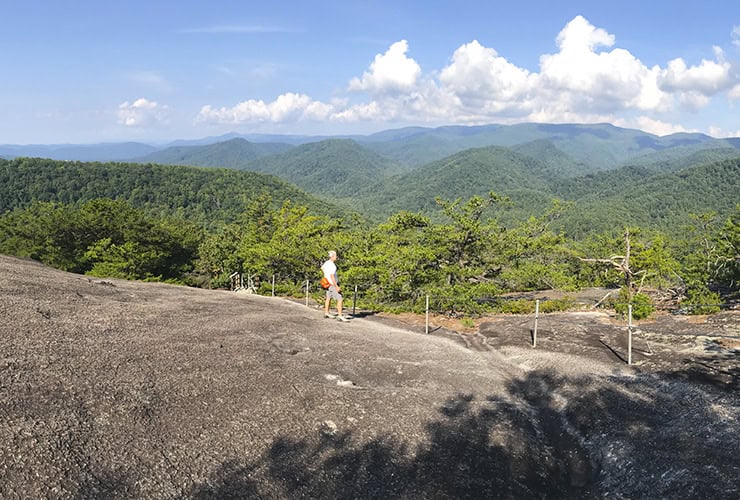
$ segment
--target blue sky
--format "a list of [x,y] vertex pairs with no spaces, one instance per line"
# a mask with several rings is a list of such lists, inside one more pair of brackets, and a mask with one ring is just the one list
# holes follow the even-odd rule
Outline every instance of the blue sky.
[[731,0],[675,1],[656,0],[588,1],[404,1],[210,1],[0,0],[0,144],[83,143],[134,141],[154,143],[219,135],[226,133],[363,134],[411,125],[425,126],[529,123],[610,123],[662,135],[684,131],[705,133],[717,137],[740,137],[740,2]]

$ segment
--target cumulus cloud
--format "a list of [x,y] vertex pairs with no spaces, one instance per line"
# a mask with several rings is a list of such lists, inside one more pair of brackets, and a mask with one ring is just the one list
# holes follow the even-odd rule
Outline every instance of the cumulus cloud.
[[[672,59],[664,66],[648,67],[628,50],[616,46],[616,36],[593,25],[582,16],[575,16],[555,38],[557,52],[540,56],[538,71],[533,72],[512,63],[494,49],[473,40],[458,47],[445,67],[423,73],[420,65],[408,55],[409,45],[405,39],[395,42],[383,53],[378,53],[361,76],[352,78],[344,90],[355,99],[323,103],[303,94],[286,93],[271,101],[247,100],[232,107],[215,108],[209,105],[203,106],[198,116],[198,121],[239,124],[244,123],[285,123],[309,120],[343,122],[375,121],[419,123],[512,123],[526,121],[590,122],[633,123],[646,130],[661,134],[685,130],[666,118],[681,110],[697,110],[707,106],[716,95],[725,94],[730,101],[740,99],[740,71],[728,61],[720,48],[714,47],[714,59],[705,59],[693,66],[681,58]],[[737,41],[740,35],[736,27],[733,36]],[[626,118],[637,115],[642,118]]]
[[581,16],[576,16],[557,36],[559,52],[541,56],[538,83],[540,106],[548,107],[559,106],[577,113],[614,112],[629,108],[648,110],[664,109],[668,107],[670,99],[658,86],[656,81],[658,70],[648,68],[629,52],[618,48],[608,51],[599,49],[613,47],[616,38],[604,30],[596,28]]
[[702,60],[699,66],[688,67],[682,58],[678,58],[669,62],[666,69],[660,72],[659,82],[662,88],[668,91],[689,92],[694,92],[709,96],[726,89],[732,84],[730,63],[722,61],[722,51],[715,47],[715,53],[719,56],[717,61]]
[[406,92],[414,88],[421,73],[421,67],[412,59],[407,57],[408,43],[405,39],[391,45],[386,53],[377,55],[371,64],[369,70],[365,72],[361,78],[355,78],[350,81],[349,89],[353,91],[364,91],[381,94],[402,92]]
[[615,125],[627,128],[636,128],[660,136],[670,135],[671,134],[685,132],[697,132],[697,130],[689,130],[680,125],[673,124],[645,116],[641,116],[634,119],[618,119],[614,121]]
[[731,34],[733,46],[734,44],[736,47],[740,47],[740,26],[734,26]]
[[484,47],[475,39],[470,43],[463,45],[454,52],[451,63],[441,71],[439,80],[446,91],[458,97],[462,103],[469,103],[477,106],[482,103],[491,102],[503,103],[503,108],[512,103],[517,103],[526,98],[536,83],[527,70],[519,68],[497,54],[494,49]]
[[196,118],[196,122],[211,122],[231,124],[236,124],[248,122],[268,122],[277,123],[290,121],[294,122],[304,120],[320,120],[329,119],[334,109],[333,105],[316,101],[303,94],[288,93],[279,96],[273,103],[267,103],[262,100],[249,100],[242,102],[231,108],[214,108],[209,105],[203,106]]
[[154,101],[151,101],[144,98],[140,98],[130,103],[127,101],[118,106],[117,113],[119,123],[129,127],[138,127],[149,126],[161,123],[165,123],[168,121],[169,109],[166,105],[161,105]]
[[708,134],[713,137],[726,138],[735,138],[740,137],[740,129],[732,130],[726,130],[720,127],[713,126],[708,129]]

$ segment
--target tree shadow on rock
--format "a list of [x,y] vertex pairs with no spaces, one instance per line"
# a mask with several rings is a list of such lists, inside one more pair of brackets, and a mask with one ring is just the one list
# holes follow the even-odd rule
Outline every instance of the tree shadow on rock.
[[737,431],[740,414],[740,402],[737,395],[687,382],[675,372],[661,374],[648,374],[635,377],[615,377],[607,383],[592,389],[589,380],[565,382],[573,385],[560,392],[569,402],[560,413],[572,433],[590,450],[592,463],[597,464],[599,470],[598,487],[603,494],[632,498],[731,498],[740,495],[740,457],[737,453],[740,443]]
[[683,368],[672,373],[673,377],[692,382],[705,384],[720,389],[737,391],[740,386],[740,357],[737,349],[729,349],[721,344],[723,339],[704,339],[704,352],[711,354],[706,356],[687,358],[683,360]]
[[206,482],[196,485],[191,491],[189,497],[197,500],[218,499],[227,500],[249,498],[261,498],[266,496],[260,494],[259,484],[253,476],[256,466],[241,465],[238,460],[230,460],[221,464],[217,470],[212,473]]
[[[364,442],[351,432],[310,436],[282,436],[256,461],[243,465],[225,464],[192,491],[196,498],[402,498],[447,499],[516,498],[667,497],[692,492],[709,498],[737,490],[737,478],[731,473],[740,469],[735,453],[737,441],[723,441],[732,431],[732,418],[723,424],[705,424],[717,417],[696,390],[652,377],[646,383],[628,379],[560,376],[544,370],[510,382],[505,396],[478,397],[463,393],[450,398],[439,409],[439,416],[426,425],[424,436],[403,438],[388,434]],[[717,433],[712,443],[690,437],[704,422],[705,430]],[[687,419],[687,396],[693,397]]]

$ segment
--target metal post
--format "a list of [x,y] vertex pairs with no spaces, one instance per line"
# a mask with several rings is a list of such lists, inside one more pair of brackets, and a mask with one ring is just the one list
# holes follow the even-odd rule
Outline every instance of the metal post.
[[308,307],[309,303],[309,280],[307,280],[306,283],[306,307]]
[[353,317],[355,315],[356,307],[356,301],[358,289],[358,287],[359,286],[355,285],[354,290],[353,302],[352,313]]
[[425,324],[425,333],[428,334],[429,332],[429,296],[428,294],[426,295],[425,316],[426,317]]
[[629,304],[628,307],[628,365],[632,365],[632,304]]
[[275,275],[272,275],[272,297],[276,296],[275,295]]
[[533,342],[532,347],[535,348],[537,343],[537,331],[538,325],[539,309],[540,301],[536,299],[535,310],[535,316],[533,334]]

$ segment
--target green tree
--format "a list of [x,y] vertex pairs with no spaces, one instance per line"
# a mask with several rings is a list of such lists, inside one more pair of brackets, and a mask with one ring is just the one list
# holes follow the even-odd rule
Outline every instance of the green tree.
[[580,259],[581,264],[577,272],[579,286],[593,286],[610,288],[622,286],[623,277],[613,259],[622,254],[624,250],[624,240],[623,235],[611,233],[594,233],[579,241],[571,242],[569,246]]
[[714,263],[714,275],[717,283],[735,293],[740,287],[740,204],[736,204],[734,214],[729,216],[715,238],[717,253],[717,257]]
[[132,279],[181,281],[184,274],[191,271],[201,237],[201,231],[192,223],[172,218],[154,218],[132,207],[126,202],[107,199],[97,199],[86,203],[79,209],[79,244],[85,251],[82,260],[85,264],[87,273],[96,275]]
[[708,286],[712,277],[717,256],[717,243],[715,237],[717,230],[717,212],[705,212],[700,214],[693,213],[689,214],[690,223],[687,229],[688,237],[680,242],[684,250],[684,256],[683,277],[688,286],[695,286],[700,285],[704,287]]
[[290,282],[299,287],[307,280],[312,281],[318,280],[317,273],[333,234],[340,229],[340,221],[323,216],[312,215],[306,207],[296,206],[286,201],[278,211],[262,213],[259,220],[250,219],[249,228],[243,235],[238,248],[238,254],[246,272],[266,277],[275,276],[277,280]]
[[552,228],[555,222],[573,206],[555,199],[551,208],[540,217],[531,217],[509,230],[502,233],[498,245],[500,271],[498,280],[503,287],[512,290],[530,290],[556,288],[561,289],[575,289],[578,285],[577,275],[580,264],[573,251],[567,247],[565,238],[562,234],[554,232]]
[[431,225],[428,217],[410,212],[401,212],[390,217],[387,222],[377,227],[377,244],[373,251],[382,257],[382,266],[378,271],[374,297],[380,302],[398,305],[402,303],[419,305],[419,299],[424,293],[424,288],[437,280],[440,274],[437,259],[436,248],[427,243],[427,232]]
[[473,196],[464,203],[459,199],[452,201],[436,199],[437,204],[441,207],[443,214],[452,222],[435,228],[433,242],[440,247],[439,264],[445,275],[445,281],[448,286],[465,283],[476,283],[488,280],[484,250],[491,245],[492,238],[498,231],[498,224],[492,220],[484,221],[483,216],[486,210],[495,204],[509,202],[508,198],[490,192],[487,197]]
[[685,299],[681,304],[692,314],[703,314],[719,312],[722,299],[720,291],[731,293],[737,290],[740,277],[740,227],[737,223],[740,219],[740,204],[721,227],[714,211],[700,214],[691,214],[691,223],[688,229],[688,238],[681,243],[684,251],[682,274],[685,287]]
[[631,265],[637,275],[641,273],[641,282],[661,290],[666,290],[676,285],[680,264],[674,255],[672,248],[668,245],[666,236],[662,232],[644,230],[634,234],[631,251],[632,255]]
[[79,229],[76,212],[70,207],[50,202],[37,202],[24,209],[17,209],[0,217],[0,252],[7,254],[30,258],[62,270],[80,272],[84,270],[80,262],[80,257],[84,249],[79,246]]
[[200,228],[186,221],[170,218],[155,218],[131,207],[125,202],[99,198],[86,203],[79,208],[51,203],[37,202],[25,209],[15,211],[0,217],[0,252],[36,259],[50,266],[67,271],[131,279],[158,279],[180,281],[191,269],[201,235]]
[[718,219],[715,212],[708,212],[700,214],[691,214],[691,223],[688,228],[688,239],[682,245],[685,251],[683,273],[688,287],[696,286],[709,287],[713,286],[731,289],[736,286],[739,278],[740,255],[740,203],[735,207],[735,212],[722,223]]
[[229,283],[229,277],[233,272],[243,272],[243,263],[238,254],[239,246],[242,240],[242,232],[240,224],[227,224],[206,236],[200,245],[198,251],[199,257],[195,268],[202,274],[208,277],[207,286],[213,288],[227,287]]

